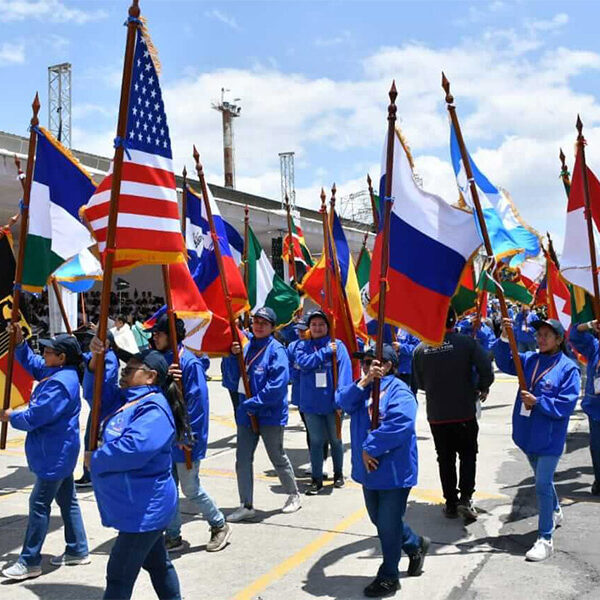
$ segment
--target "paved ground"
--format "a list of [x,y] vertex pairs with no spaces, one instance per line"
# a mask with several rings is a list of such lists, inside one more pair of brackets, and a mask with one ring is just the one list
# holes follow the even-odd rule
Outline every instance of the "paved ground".
[[[422,397],[418,425],[420,461],[419,485],[411,493],[407,517],[414,530],[433,538],[432,550],[421,578],[403,578],[401,597],[436,599],[589,599],[600,598],[600,504],[593,502],[588,494],[591,478],[587,445],[587,424],[581,413],[574,414],[567,451],[559,466],[559,492],[564,504],[565,522],[555,537],[556,556],[542,564],[527,564],[522,557],[535,538],[535,502],[529,468],[510,440],[510,413],[516,385],[514,378],[499,375],[484,409],[481,421],[477,503],[481,511],[479,522],[466,526],[459,520],[449,521],[443,517],[433,443],[426,423]],[[380,560],[377,539],[365,513],[360,486],[349,482],[344,489],[334,491],[329,482],[325,495],[303,498],[303,508],[297,513],[285,516],[278,511],[286,499],[261,445],[255,463],[255,505],[260,510],[255,523],[235,524],[231,546],[217,554],[206,554],[207,524],[193,515],[183,500],[185,550],[174,557],[184,597],[214,600],[292,600],[310,598],[349,600],[362,598],[362,588],[372,579]],[[43,577],[23,583],[0,582],[0,597],[15,600],[29,598],[64,599],[101,599],[106,564],[115,533],[102,527],[92,492],[79,493],[93,559],[89,566],[56,568],[49,565],[48,557],[62,552],[64,542],[58,510],[53,511],[50,532],[44,546]],[[28,497],[33,479],[26,466],[22,433],[10,430],[8,450],[0,453],[0,564],[17,558],[26,525]],[[202,463],[202,481],[226,514],[237,508],[237,495],[234,468],[235,429],[228,396],[218,382],[210,382],[211,425],[208,457]],[[292,412],[285,443],[303,490],[310,482],[304,475],[307,458],[304,432],[297,412]],[[133,598],[142,599],[155,597],[146,573],[140,575]],[[344,439],[349,440],[348,423],[344,425]],[[344,458],[349,471],[349,448]],[[400,569],[407,569],[403,558]]]

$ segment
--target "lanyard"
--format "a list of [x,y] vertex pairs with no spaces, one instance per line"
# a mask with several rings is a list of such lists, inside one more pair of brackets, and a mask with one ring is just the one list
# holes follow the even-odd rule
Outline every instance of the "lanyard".
[[532,377],[530,388],[530,391],[533,392],[538,382],[557,365],[560,360],[560,354],[558,359],[541,373],[536,377],[540,362],[540,359],[538,358],[535,368],[533,372]]
[[270,344],[270,342],[268,342],[265,346],[258,351],[250,360],[245,360],[247,370],[249,370],[256,360],[265,352],[267,348]]
[[125,409],[138,403],[142,400],[156,393],[157,392],[151,391],[139,398],[120,407],[104,418],[100,426],[99,430],[98,439],[102,439],[105,428],[109,421],[111,419],[119,413],[125,410]]

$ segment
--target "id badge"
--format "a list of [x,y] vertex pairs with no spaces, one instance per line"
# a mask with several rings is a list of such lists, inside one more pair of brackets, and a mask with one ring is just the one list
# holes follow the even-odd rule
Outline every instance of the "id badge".
[[317,371],[315,374],[315,384],[316,388],[326,388],[327,386],[327,375],[325,371]]
[[598,395],[599,393],[600,395],[600,377],[595,377],[593,382],[594,384],[594,394]]
[[238,390],[237,388],[238,394],[246,394],[245,389],[244,382],[242,377],[240,377],[238,383]]
[[524,404],[522,404],[520,410],[520,416],[529,417],[531,416],[531,410],[527,408]]

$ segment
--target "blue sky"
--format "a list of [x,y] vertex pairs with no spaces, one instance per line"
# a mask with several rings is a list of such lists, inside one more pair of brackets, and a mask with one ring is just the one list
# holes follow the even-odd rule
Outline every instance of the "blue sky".
[[[320,187],[337,181],[340,197],[363,189],[367,170],[376,180],[386,120],[387,91],[392,78],[397,78],[400,123],[416,158],[416,169],[426,189],[453,201],[457,195],[449,162],[447,121],[439,75],[443,68],[451,80],[467,143],[478,165],[494,183],[508,189],[524,217],[542,233],[549,229],[562,239],[565,199],[558,177],[558,147],[562,145],[572,164],[575,117],[580,111],[585,124],[591,166],[600,161],[600,108],[598,94],[600,56],[597,29],[600,11],[593,2],[374,2],[256,2],[252,1],[220,2],[141,0],[141,5],[162,63],[161,79],[177,168],[190,163],[191,143],[197,143],[211,181],[222,182],[221,118],[210,106],[224,86],[241,98],[242,114],[235,122],[237,188],[279,198],[279,151],[295,150],[297,203],[315,207]],[[67,61],[73,63],[73,146],[109,156],[114,135],[125,34],[126,1],[0,0],[0,74],[3,84],[0,129],[25,135],[30,115],[29,106],[36,88],[41,91],[43,125],[47,120],[47,65]]]

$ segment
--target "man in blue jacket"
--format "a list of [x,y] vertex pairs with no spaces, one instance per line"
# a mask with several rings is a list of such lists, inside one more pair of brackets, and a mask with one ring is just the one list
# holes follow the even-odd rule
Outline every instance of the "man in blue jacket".
[[3,570],[3,576],[16,580],[23,580],[41,575],[41,549],[48,530],[51,506],[54,499],[59,506],[65,526],[66,549],[64,554],[51,559],[52,565],[78,565],[89,564],[88,546],[83,522],[74,487],[73,474],[79,451],[79,415],[81,407],[77,366],[81,358],[81,349],[75,337],[63,333],[51,339],[42,339],[39,343],[44,349],[43,357],[36,355],[24,341],[20,327],[17,327],[15,357],[28,372],[39,382],[32,393],[28,407],[21,411],[9,409],[0,410],[0,421],[9,421],[14,428],[27,432],[25,448],[29,468],[37,477],[30,497],[28,525],[22,551],[17,562]]
[[412,366],[413,352],[420,343],[419,339],[405,330],[399,329],[397,334],[396,341],[392,343],[393,348],[395,349],[398,355],[398,363],[397,374],[398,378],[405,382],[412,390]]
[[[160,317],[152,329],[153,345],[164,357],[168,364],[171,364],[170,372],[181,380],[190,425],[195,438],[190,450],[192,463],[191,469],[187,468],[183,449],[175,443],[173,447],[173,475],[175,482],[180,484],[184,496],[190,500],[198,513],[202,514],[210,525],[211,537],[206,548],[209,553],[223,549],[230,540],[231,530],[223,514],[201,485],[199,477],[200,460],[206,456],[209,422],[209,400],[204,368],[199,358],[181,345],[186,333],[182,319],[176,319],[176,332],[179,351],[180,369],[174,365],[169,332],[168,316],[165,314]],[[166,548],[171,551],[181,550],[184,546],[181,534],[181,518],[179,507],[166,531]]]
[[535,335],[535,330],[532,325],[534,322],[539,320],[536,314],[531,311],[529,306],[523,304],[520,310],[514,318],[514,330],[519,352],[535,351],[537,347]]
[[[252,519],[256,513],[253,507],[253,460],[259,437],[263,440],[268,455],[288,496],[281,512],[288,513],[299,511],[301,504],[292,466],[283,447],[284,429],[288,419],[287,387],[289,380],[289,362],[285,349],[273,336],[277,319],[274,311],[267,306],[255,311],[252,322],[253,337],[243,350],[238,343],[232,344],[232,356],[225,359],[229,364],[228,368],[238,374],[239,403],[236,413],[237,432],[236,469],[240,507],[227,517],[227,521],[234,522]],[[236,357],[242,351],[250,385],[251,397],[246,397]],[[256,417],[258,432],[253,431],[250,416]]]
[[[339,404],[351,416],[352,478],[362,486],[365,502],[371,520],[376,527],[381,544],[383,560],[374,581],[365,588],[364,592],[367,597],[380,597],[392,595],[400,588],[398,567],[402,551],[406,552],[409,558],[408,576],[415,576],[421,573],[430,542],[429,538],[417,536],[404,521],[407,500],[411,489],[417,483],[418,465],[417,440],[415,426],[417,411],[417,403],[414,395],[405,383],[394,376],[394,371],[398,364],[397,354],[391,345],[385,344],[383,348],[383,365],[378,364],[373,348],[362,354],[363,377],[357,382],[343,388],[337,394]],[[375,378],[381,378],[379,426],[371,430],[372,384]]]
[[596,496],[600,496],[600,375],[599,371],[600,357],[600,344],[597,337],[600,332],[600,325],[596,319],[587,323],[571,326],[569,339],[575,349],[587,359],[587,376],[585,394],[581,404],[582,410],[587,414],[589,422],[589,434],[590,450],[594,475],[594,481],[590,492]]

